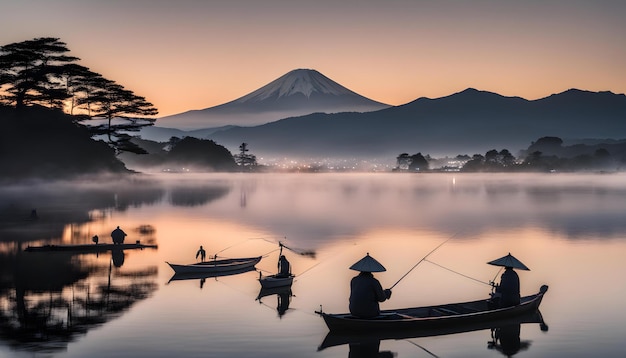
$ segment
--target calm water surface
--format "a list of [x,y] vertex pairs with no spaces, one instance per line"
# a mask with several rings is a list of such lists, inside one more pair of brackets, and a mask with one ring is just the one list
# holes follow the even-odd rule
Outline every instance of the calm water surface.
[[[360,356],[433,357],[504,357],[509,346],[493,345],[491,329],[447,335],[373,341],[374,355],[358,355],[355,345],[322,346],[329,330],[313,311],[347,312],[350,278],[357,273],[347,268],[368,252],[388,269],[376,275],[385,288],[397,282],[391,299],[380,306],[389,309],[487,298],[490,288],[487,283],[499,276],[498,268],[485,263],[511,252],[532,270],[519,272],[523,294],[535,293],[543,283],[551,286],[541,306],[543,322],[521,323],[518,344],[510,354],[520,357],[625,357],[626,317],[626,283],[623,278],[626,268],[626,174],[597,175],[337,174],[172,174],[122,181],[2,186],[0,194],[0,357],[353,357]],[[285,252],[297,276],[290,291],[261,293],[257,271],[215,278],[170,281],[174,271],[165,263],[195,263],[195,252],[202,244],[210,255],[230,257],[265,255],[256,268],[265,274],[276,271],[279,241],[296,250]],[[128,233],[126,241],[158,244],[158,249],[81,255],[23,252],[28,245],[87,243],[97,234],[102,242],[110,242],[110,232],[118,225]],[[405,277],[400,278],[436,246],[450,239]],[[31,210],[36,208],[38,219],[30,219]],[[296,253],[315,252],[314,256]]]

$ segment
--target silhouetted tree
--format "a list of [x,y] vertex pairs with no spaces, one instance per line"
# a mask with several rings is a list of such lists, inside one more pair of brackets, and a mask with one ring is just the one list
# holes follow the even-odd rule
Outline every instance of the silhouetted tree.
[[70,97],[61,79],[64,71],[64,66],[79,59],[65,54],[70,51],[59,38],[45,37],[21,42],[8,44],[0,47],[0,89],[4,88],[3,102],[21,109],[24,105],[38,104],[54,108],[62,108],[64,101]]
[[106,135],[108,144],[118,152],[125,151],[140,153],[146,152],[130,141],[131,136],[126,132],[135,132],[146,126],[153,125],[155,118],[148,118],[157,114],[158,110],[143,97],[138,96],[113,81],[107,79],[83,66],[76,64],[79,58],[66,55],[69,49],[59,38],[46,37],[0,46],[0,91],[2,103],[20,108],[36,104],[51,108],[68,108],[70,114],[75,115],[74,110],[81,107],[87,115],[74,117],[76,122],[85,119],[103,119],[107,123],[91,126],[87,125],[93,135]]
[[411,162],[411,159],[408,153],[402,153],[396,158],[397,162],[397,169],[402,170],[406,170],[408,169]]
[[515,163],[515,157],[506,149],[502,149],[498,155],[499,161],[502,165],[502,166],[507,167],[513,166]]
[[135,95],[133,92],[110,80],[97,76],[90,79],[89,85],[91,89],[88,95],[79,99],[79,105],[88,104],[89,108],[89,120],[97,119],[105,120],[105,123],[89,126],[93,134],[100,135],[106,135],[107,141],[117,152],[126,151],[137,153],[145,153],[145,151],[130,141],[131,137],[126,132],[137,132],[143,127],[153,125],[156,119],[148,117],[158,114],[158,110],[143,97]]
[[249,154],[248,143],[242,143],[239,147],[240,153],[235,156],[235,161],[239,166],[248,170],[252,170],[254,168],[258,165],[257,160],[255,155]]
[[474,154],[471,160],[467,161],[461,170],[464,171],[469,172],[473,172],[482,171],[484,167],[484,156],[480,154]]
[[427,160],[421,153],[413,154],[410,158],[411,161],[409,165],[408,169],[414,171],[424,171],[429,169],[429,164]]

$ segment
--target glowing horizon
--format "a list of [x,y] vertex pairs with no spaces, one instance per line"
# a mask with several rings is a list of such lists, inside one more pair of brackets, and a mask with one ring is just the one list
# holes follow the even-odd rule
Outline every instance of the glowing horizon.
[[421,97],[438,98],[471,88],[530,99],[538,99],[573,88],[626,94],[626,43],[622,40],[626,34],[626,3],[600,1],[591,3],[559,0],[542,3],[505,3],[494,1],[455,2],[441,1],[364,1],[357,6],[345,1],[320,1],[313,3],[299,3],[278,1],[180,2],[138,0],[122,3],[95,2],[87,3],[75,0],[60,0],[44,3],[27,0],[3,4],[0,19],[8,30],[0,33],[0,45],[40,37],[58,37],[67,44],[71,55],[81,58],[80,63],[144,97],[159,109],[159,117],[216,106],[240,98],[296,68],[314,69],[349,89],[373,100],[393,105],[401,105]]

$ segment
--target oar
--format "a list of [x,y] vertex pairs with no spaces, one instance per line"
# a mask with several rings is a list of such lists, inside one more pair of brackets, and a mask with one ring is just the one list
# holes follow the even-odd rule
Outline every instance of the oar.
[[440,244],[435,248],[431,251],[418,262],[406,273],[395,283],[389,288],[391,290],[414,269],[430,255],[434,252],[444,244],[450,240],[457,235],[454,235]]

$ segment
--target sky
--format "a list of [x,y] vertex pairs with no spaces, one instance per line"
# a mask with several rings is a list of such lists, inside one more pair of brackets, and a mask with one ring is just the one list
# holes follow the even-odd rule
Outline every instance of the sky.
[[596,91],[626,92],[626,1],[533,0],[519,1],[334,0],[296,1],[271,0],[219,1],[185,0],[0,0],[0,45],[43,37],[57,37],[67,44],[71,55],[81,58],[79,63],[144,97],[159,109],[158,117],[220,105],[250,93],[294,69],[303,68],[314,69],[349,89],[374,100],[392,105],[401,105],[422,97],[437,98],[472,88],[531,99],[541,98],[573,88]]

